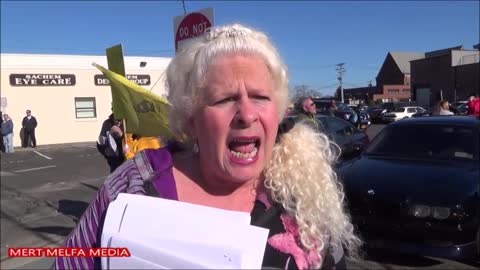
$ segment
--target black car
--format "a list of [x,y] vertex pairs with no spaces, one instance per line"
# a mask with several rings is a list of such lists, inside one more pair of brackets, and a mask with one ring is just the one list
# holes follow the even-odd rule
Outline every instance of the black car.
[[358,117],[357,121],[358,122],[354,123],[357,127],[357,128],[365,130],[366,129],[370,126],[371,122],[370,116],[368,112],[368,107],[364,105],[350,105],[349,107],[351,108],[357,113]]
[[382,117],[384,113],[387,113],[392,111],[396,109],[395,103],[391,102],[386,102],[379,106],[373,106],[369,107],[367,111],[371,120],[372,123],[379,123],[383,122]]
[[408,119],[392,123],[382,130],[359,157],[341,164],[338,169],[339,178],[344,184],[347,204],[351,213],[353,222],[369,247],[418,255],[462,259],[478,256],[480,249],[480,163],[479,155],[480,127],[480,118],[461,116],[444,117],[440,116],[433,116]]
[[[358,116],[356,112],[354,110],[344,103],[336,101],[335,103],[336,107],[336,110],[334,111],[334,115],[349,122],[353,124],[356,124],[358,120]],[[329,115],[332,102],[332,100],[325,100],[313,99],[312,101],[314,102],[316,106],[317,112],[319,114]]]
[[[365,131],[360,130],[350,123],[337,117],[326,115],[317,114],[316,117],[319,122],[321,131],[323,132],[341,148],[341,158],[346,159],[354,157],[358,155],[369,143],[369,139]],[[292,115],[285,117],[296,121],[298,115]]]

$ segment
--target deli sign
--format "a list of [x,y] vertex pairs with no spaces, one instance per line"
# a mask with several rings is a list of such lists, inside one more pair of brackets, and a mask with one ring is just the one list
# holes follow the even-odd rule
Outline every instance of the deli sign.
[[[128,74],[127,73],[126,78],[141,86],[146,85],[150,85],[151,83],[150,75],[136,75]],[[98,74],[94,76],[94,82],[96,86],[106,86],[110,85],[110,81],[102,74]]]
[[10,85],[15,86],[74,86],[76,83],[76,78],[74,74],[10,74],[9,79]]

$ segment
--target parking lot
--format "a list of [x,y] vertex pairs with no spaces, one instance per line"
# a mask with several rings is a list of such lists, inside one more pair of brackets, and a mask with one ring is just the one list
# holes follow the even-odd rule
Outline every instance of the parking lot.
[[[9,155],[1,154],[1,234],[2,243],[1,252],[1,269],[36,269],[47,268],[51,262],[51,258],[11,258],[7,256],[6,247],[33,246],[50,246],[59,245],[72,228],[85,209],[108,174],[108,167],[103,157],[98,154],[94,143],[53,146],[41,146],[35,150],[21,150]],[[436,258],[404,256],[384,253],[377,251],[369,251],[365,255],[364,259],[358,262],[348,261],[349,268],[358,269],[479,269],[479,262],[465,263]],[[380,131],[383,126],[379,125],[372,125],[367,131],[371,140]]]

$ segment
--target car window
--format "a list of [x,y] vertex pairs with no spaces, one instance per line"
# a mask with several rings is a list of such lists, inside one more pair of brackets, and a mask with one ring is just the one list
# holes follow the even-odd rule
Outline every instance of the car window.
[[414,113],[418,111],[414,108],[407,108],[407,112],[410,113]]
[[327,127],[329,131],[334,132],[340,131],[341,130],[348,126],[350,126],[350,124],[336,117],[325,117],[327,123],[326,127]]
[[396,112],[404,112],[405,110],[405,108],[397,108],[392,111]]
[[318,113],[323,113],[327,112],[329,107],[330,107],[330,102],[316,101],[314,101]]
[[366,154],[390,156],[395,157],[411,157],[435,159],[444,159],[479,160],[479,145],[475,141],[475,134],[473,129],[468,127],[442,124],[412,124],[410,125],[403,125],[391,126],[384,129],[370,145],[365,152]]
[[418,107],[417,106],[416,111],[422,113],[426,111],[425,109]]
[[324,128],[328,130],[329,127],[327,122],[326,119],[328,117],[317,117],[317,118],[319,122]]

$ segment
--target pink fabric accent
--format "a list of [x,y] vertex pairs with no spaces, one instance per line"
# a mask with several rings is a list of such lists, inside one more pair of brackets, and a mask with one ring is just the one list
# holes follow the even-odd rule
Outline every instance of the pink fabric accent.
[[281,219],[283,224],[286,231],[285,233],[277,234],[272,236],[268,239],[268,243],[274,248],[281,252],[289,254],[293,256],[297,265],[298,269],[309,269],[311,265],[321,262],[322,258],[318,254],[315,249],[310,250],[306,252],[301,246],[299,238],[298,226],[295,221],[293,217],[288,216],[284,214],[281,214]]
[[262,190],[257,194],[257,198],[256,199],[263,203],[265,205],[266,209],[269,209],[272,205],[272,203],[269,196],[266,192]]

